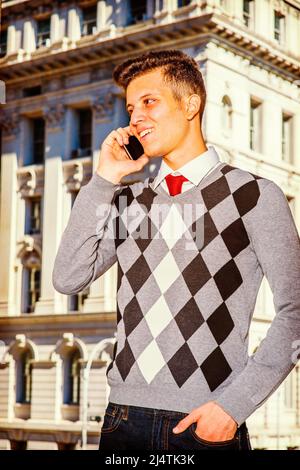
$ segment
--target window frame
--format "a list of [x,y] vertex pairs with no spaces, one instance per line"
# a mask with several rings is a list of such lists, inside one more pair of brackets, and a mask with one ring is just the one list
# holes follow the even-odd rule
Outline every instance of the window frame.
[[[51,43],[51,17],[49,16],[48,18],[42,19],[36,21],[36,48],[38,49],[42,47],[49,47]],[[48,29],[44,30],[40,30],[40,27],[42,24],[47,25]]]

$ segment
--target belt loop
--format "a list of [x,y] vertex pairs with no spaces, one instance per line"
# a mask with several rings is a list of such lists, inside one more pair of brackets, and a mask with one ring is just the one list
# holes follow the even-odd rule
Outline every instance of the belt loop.
[[122,419],[126,421],[128,420],[128,405],[124,405],[123,413],[123,417]]

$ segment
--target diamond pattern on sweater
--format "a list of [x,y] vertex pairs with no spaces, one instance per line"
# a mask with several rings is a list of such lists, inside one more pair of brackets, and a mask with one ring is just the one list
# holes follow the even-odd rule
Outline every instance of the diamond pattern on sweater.
[[236,256],[249,245],[250,242],[245,228],[242,219],[238,219],[230,225],[221,233],[222,239],[223,239],[230,254],[233,258]]
[[245,215],[248,212],[256,206],[259,195],[259,188],[256,180],[253,180],[236,190],[233,194],[234,199],[238,210],[241,216]]
[[126,338],[125,342],[125,346],[124,347],[116,357],[115,361],[123,380],[125,381],[132,367],[135,362],[135,358],[130,347],[128,340]]
[[223,176],[216,181],[212,183],[202,190],[203,199],[207,209],[210,210],[225,199],[225,198],[231,194],[229,186],[227,180],[225,176]]
[[[175,317],[175,320],[185,340],[188,340],[200,327],[204,321],[204,320],[194,299],[195,298],[191,298]],[[187,316],[186,312],[190,312]]]
[[180,388],[199,367],[188,345],[185,342],[177,351],[172,358],[168,362],[168,366],[178,386]]
[[208,318],[207,323],[218,345],[222,344],[233,329],[234,327],[234,323],[225,303],[223,303],[216,309],[212,315]]
[[242,283],[242,278],[239,270],[234,260],[232,260],[226,263],[213,277],[215,281],[221,295],[224,301],[233,294]]
[[[209,180],[196,195],[205,207],[203,213],[187,223],[176,204],[169,201],[164,210],[161,220],[155,216],[154,208],[159,196],[148,184],[154,180],[149,179],[147,184],[140,184],[126,187],[122,195],[128,195],[130,209],[123,207],[120,201],[116,201],[116,217],[115,230],[119,227],[127,232],[127,239],[119,240],[116,236],[116,246],[119,263],[118,277],[118,329],[127,336],[123,344],[119,341],[115,354],[114,365],[111,372],[131,383],[150,383],[155,380],[178,384],[180,388],[190,379],[205,380],[209,390],[213,391],[223,383],[232,372],[229,360],[226,356],[226,340],[236,327],[227,304],[244,282],[239,267],[239,255],[251,245],[242,218],[255,207],[260,194],[258,177],[247,172],[241,172],[241,178],[236,178],[237,169],[226,164],[221,169],[215,180]],[[127,229],[126,222],[130,217],[131,209],[133,214],[137,211],[138,217]],[[124,263],[123,257],[129,250],[132,255],[131,265]],[[149,229],[152,238],[139,238],[139,233],[148,233]],[[203,237],[195,237],[196,228],[203,231]],[[187,240],[190,244],[191,249],[186,249]]]
[[133,297],[124,310],[123,319],[123,323],[124,321],[126,336],[128,337],[130,334],[137,326],[143,318],[144,318],[139,305],[135,297]]
[[141,371],[143,371],[143,375],[147,383],[152,383],[151,382],[162,368],[163,368],[165,364],[165,360],[155,340],[154,340],[149,344],[147,345],[141,355],[137,359],[137,363]]
[[[232,370],[225,357],[220,347],[217,347],[207,358],[201,365],[201,369],[208,384],[211,391],[213,391],[220,385],[225,381],[230,374]],[[218,370],[218,374],[215,373],[216,370]]]

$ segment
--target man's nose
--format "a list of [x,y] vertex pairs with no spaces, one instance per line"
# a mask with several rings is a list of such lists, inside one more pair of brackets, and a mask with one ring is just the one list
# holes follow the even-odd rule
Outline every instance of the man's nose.
[[145,114],[143,110],[139,108],[136,108],[136,109],[132,111],[130,119],[130,124],[134,126],[135,126],[140,122],[144,121],[145,119]]

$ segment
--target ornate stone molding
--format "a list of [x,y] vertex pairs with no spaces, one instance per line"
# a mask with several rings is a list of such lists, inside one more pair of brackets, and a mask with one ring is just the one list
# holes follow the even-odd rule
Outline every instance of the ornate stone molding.
[[70,192],[79,190],[83,184],[86,184],[92,176],[92,157],[85,158],[81,158],[76,160],[68,160],[63,163],[63,169],[64,181],[68,191]]
[[31,352],[32,358],[32,359],[37,360],[39,359],[38,349],[36,345],[27,336],[23,334],[17,334],[14,339],[9,345],[7,350],[8,354],[12,356],[15,360],[17,360],[25,349],[27,349]]
[[101,95],[95,99],[93,103],[92,102],[92,106],[94,113],[95,119],[98,120],[108,119],[112,117],[114,109],[115,96],[113,93],[109,92],[108,93]]
[[65,116],[66,112],[66,107],[65,105],[61,103],[57,103],[57,104],[50,106],[44,110],[44,115],[46,122],[47,127],[52,130],[57,129],[64,127]]
[[70,332],[64,332],[61,338],[56,344],[54,351],[51,351],[50,358],[53,358],[53,354],[57,354],[58,358],[64,358],[73,348],[78,348],[82,360],[85,361],[88,359],[88,355],[86,346],[83,341],[79,338],[74,336],[74,334]]
[[277,11],[284,15],[286,15],[288,12],[288,7],[283,0],[273,0],[273,8]]
[[33,166],[23,167],[19,168],[17,173],[18,183],[18,192],[20,192],[22,197],[23,198],[35,196],[41,196],[43,192],[44,182],[44,165],[31,165]]
[[20,130],[20,119],[21,121],[20,115],[14,112],[12,113],[5,112],[1,115],[0,120],[0,125],[3,131],[3,137],[6,138],[14,138],[19,134]]
[[37,235],[24,235],[17,243],[18,248],[17,253],[17,257],[21,259],[24,265],[32,267],[35,266],[40,267],[41,263],[42,253],[42,248],[41,235],[39,234]]

